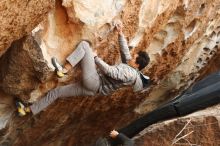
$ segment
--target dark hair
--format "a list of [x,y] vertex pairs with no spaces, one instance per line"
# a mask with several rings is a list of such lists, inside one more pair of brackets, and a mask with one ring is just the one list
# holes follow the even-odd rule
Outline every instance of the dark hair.
[[149,64],[150,60],[149,55],[144,51],[139,51],[138,53],[138,57],[136,58],[136,62],[135,63],[139,65],[138,69],[141,70],[147,66]]

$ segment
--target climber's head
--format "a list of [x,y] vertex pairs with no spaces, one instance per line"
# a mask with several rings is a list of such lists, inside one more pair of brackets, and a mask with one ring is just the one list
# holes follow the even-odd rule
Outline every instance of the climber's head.
[[137,69],[141,70],[147,66],[149,64],[150,60],[149,55],[144,51],[140,51],[136,54],[135,54],[134,58],[128,63],[135,68],[139,68]]

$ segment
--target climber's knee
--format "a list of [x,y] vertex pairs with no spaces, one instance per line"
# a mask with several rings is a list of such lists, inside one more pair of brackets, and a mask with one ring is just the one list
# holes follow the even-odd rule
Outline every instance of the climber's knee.
[[83,50],[87,53],[92,53],[92,48],[91,48],[89,43],[86,41],[81,41],[79,45],[80,45]]
[[96,92],[95,91],[91,91],[87,90],[83,92],[86,92],[84,94],[88,96],[95,96],[96,94]]
[[91,42],[86,40],[81,41],[78,45],[79,46],[84,46],[86,48],[90,48]]

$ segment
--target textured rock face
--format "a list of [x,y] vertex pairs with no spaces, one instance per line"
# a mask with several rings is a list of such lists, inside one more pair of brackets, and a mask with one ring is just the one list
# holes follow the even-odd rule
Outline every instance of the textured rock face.
[[150,145],[155,146],[159,146],[162,144],[163,146],[188,145],[193,145],[212,146],[216,146],[220,145],[220,140],[219,142],[220,134],[220,127],[219,123],[220,117],[219,113],[220,109],[220,106],[216,106],[199,112],[194,113],[185,117],[182,117],[178,119],[168,121],[153,125],[142,131],[139,135],[134,138],[137,146],[146,146]]
[[67,8],[67,12],[68,16],[69,19],[74,22],[78,19],[87,25],[87,26],[92,27],[98,28],[102,26],[107,23],[111,23],[112,19],[118,15],[118,14],[123,8],[126,2],[126,0],[120,0],[116,1],[112,0],[95,0],[91,2],[92,1],[86,0],[77,1],[71,0],[64,0],[62,3],[63,6]]
[[23,38],[18,40],[12,43],[11,47],[8,50],[1,58],[0,63],[2,67],[0,71],[1,77],[1,86],[4,91],[9,94],[16,96],[22,96],[27,98],[32,90],[36,89],[38,85],[42,82],[46,80],[49,73],[49,69],[44,59],[40,48],[36,41],[31,37],[25,37]]
[[[1,99],[0,108],[0,129],[6,128],[5,127],[6,125],[13,112],[14,108],[12,105],[13,105],[13,102],[12,97],[6,94],[1,91],[0,92]],[[3,129],[2,131],[4,131]],[[2,135],[2,132],[1,133]]]
[[54,4],[53,0],[46,1],[42,0],[28,0],[18,1],[8,0],[4,0],[0,2],[0,20],[1,18],[0,27],[0,56],[5,52],[12,42],[13,41],[20,38],[30,32],[37,24],[43,20],[44,16],[49,10],[53,8]]
[[[0,60],[0,68],[1,89],[8,94],[1,93],[1,98],[9,96],[18,96],[26,102],[32,102],[38,99],[49,90],[57,86],[69,83],[70,81],[78,82],[80,78],[80,69],[78,66],[71,71],[73,73],[67,81],[56,79],[52,72],[53,68],[50,62],[52,56],[57,57],[63,64],[67,55],[71,53],[75,47],[82,39],[86,39],[92,42],[94,50],[97,50],[100,57],[110,64],[114,64],[120,62],[119,53],[117,40],[117,36],[113,29],[114,20],[121,19],[124,25],[124,32],[129,42],[129,46],[133,47],[133,55],[140,50],[144,50],[148,52],[151,59],[151,64],[143,71],[152,78],[153,84],[149,90],[142,93],[133,93],[129,87],[120,90],[110,96],[102,97],[79,97],[60,99],[48,107],[45,111],[34,117],[28,116],[24,118],[20,118],[15,115],[5,117],[9,115],[13,109],[7,110],[8,106],[0,107],[1,111],[5,110],[1,117],[0,121],[3,128],[9,117],[8,125],[1,131],[1,144],[21,146],[28,145],[56,146],[69,145],[74,145],[85,146],[90,145],[100,136],[106,136],[111,129],[124,126],[142,114],[152,110],[162,103],[178,94],[184,89],[188,87],[198,79],[203,77],[208,74],[219,69],[219,53],[218,53],[220,37],[220,0],[203,0],[199,1],[189,0],[180,1],[158,0],[151,1],[143,0],[120,0],[116,1],[108,0],[104,1],[98,0],[91,1],[85,0],[67,0],[57,1],[55,7],[38,26],[34,29],[30,35],[15,42],[12,45]],[[16,36],[6,35],[6,45],[2,47],[5,50],[11,41],[31,31],[33,27],[39,20],[38,14],[43,17],[44,12],[52,2],[37,1],[36,5],[43,11],[36,11],[37,15],[30,18],[31,22],[27,24],[27,30],[20,32],[20,28],[16,26],[12,27],[14,30],[19,31]],[[171,122],[168,126],[161,124],[165,134],[174,136],[182,126],[176,122]],[[142,145],[149,140],[147,134],[137,138],[137,144]],[[206,119],[208,125],[216,119],[203,114],[202,118]],[[156,142],[152,145],[170,144],[170,139]],[[174,125],[179,127],[175,133],[168,127]],[[210,145],[214,138],[220,136],[216,134],[214,137],[210,136]],[[157,129],[152,132],[152,136],[159,134]],[[7,14],[7,10],[4,10],[0,16]],[[12,105],[11,100],[6,100],[7,104]],[[215,132],[211,126],[207,131]],[[192,122],[202,122],[196,118]],[[29,18],[26,13],[22,19]],[[8,28],[10,25],[4,23],[4,27]],[[3,23],[9,19],[3,18]],[[201,142],[203,142],[203,136],[201,136]],[[27,23],[20,23],[22,26]]]

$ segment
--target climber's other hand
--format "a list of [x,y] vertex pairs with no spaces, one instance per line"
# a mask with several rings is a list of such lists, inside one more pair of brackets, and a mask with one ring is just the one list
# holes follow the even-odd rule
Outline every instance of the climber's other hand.
[[117,137],[119,133],[115,130],[112,130],[110,133],[110,137],[115,138]]

